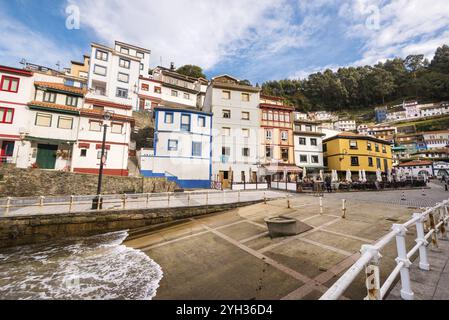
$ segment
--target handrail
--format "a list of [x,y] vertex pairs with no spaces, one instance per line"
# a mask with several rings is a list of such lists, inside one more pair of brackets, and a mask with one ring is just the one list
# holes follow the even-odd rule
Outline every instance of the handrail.
[[[402,224],[393,225],[393,230],[378,241],[373,245],[363,245],[361,251],[362,255],[324,295],[319,300],[336,300],[341,297],[362,271],[366,267],[367,279],[367,287],[368,295],[367,300],[383,299],[400,273],[401,277],[402,289],[401,292],[401,298],[408,300],[412,300],[414,296],[410,286],[409,268],[411,264],[410,259],[419,251],[420,262],[419,267],[423,270],[431,270],[427,258],[427,240],[434,237],[433,241],[437,242],[437,234],[447,232],[447,226],[449,219],[448,209],[449,203],[449,199],[431,208],[427,208],[423,213],[414,213],[413,218]],[[380,286],[379,267],[380,251],[396,238],[396,243],[398,254],[397,265],[387,278],[382,286]],[[407,253],[405,242],[405,236],[408,228],[416,224],[417,233],[416,245]],[[430,230],[424,235],[424,222],[429,220]],[[435,215],[439,215],[437,224],[435,221]],[[378,272],[370,272],[375,269]]]

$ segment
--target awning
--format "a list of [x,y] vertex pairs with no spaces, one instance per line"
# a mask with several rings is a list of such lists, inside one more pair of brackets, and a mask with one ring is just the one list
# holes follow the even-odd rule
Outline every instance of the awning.
[[37,137],[27,136],[24,140],[28,141],[45,143],[62,144],[72,144],[76,143],[76,140],[61,140],[57,139],[43,138]]
[[265,166],[261,166],[269,173],[281,173],[285,172],[290,173],[302,173],[303,171],[302,169],[296,166],[282,166],[272,165],[269,165]]

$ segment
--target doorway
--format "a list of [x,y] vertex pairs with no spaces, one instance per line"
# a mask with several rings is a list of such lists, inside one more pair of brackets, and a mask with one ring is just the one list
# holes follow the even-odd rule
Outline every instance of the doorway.
[[55,169],[56,161],[56,154],[58,149],[58,145],[49,145],[39,144],[38,147],[37,158],[36,162],[38,166],[38,168],[43,169]]
[[230,176],[229,171],[220,171],[219,176],[220,176],[220,180],[224,189],[229,189],[230,187]]

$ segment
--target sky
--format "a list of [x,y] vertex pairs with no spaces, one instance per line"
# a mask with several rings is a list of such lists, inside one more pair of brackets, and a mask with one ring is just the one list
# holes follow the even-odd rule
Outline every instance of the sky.
[[187,64],[201,65],[208,77],[226,74],[242,79],[249,79],[253,84],[273,80],[303,78],[315,72],[347,66],[371,65],[389,58],[405,57],[410,54],[422,54],[431,59],[437,47],[449,43],[449,0],[443,0],[267,0],[42,0],[0,0],[0,65],[20,66],[21,60],[56,68],[57,62],[62,67],[69,66],[71,60],[82,61],[83,54],[89,54],[91,41],[112,46],[115,39],[152,50],[151,66],[169,66],[172,60],[177,67]]

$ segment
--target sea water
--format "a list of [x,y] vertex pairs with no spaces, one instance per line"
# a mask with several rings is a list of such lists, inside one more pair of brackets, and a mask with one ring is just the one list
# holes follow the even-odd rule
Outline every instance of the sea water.
[[113,299],[128,300],[149,300],[155,297],[163,273],[160,266],[143,252],[127,247],[123,243],[128,235],[127,231],[123,231],[89,237],[60,240],[49,243],[0,249],[0,299],[21,299],[28,300],[33,299],[84,300]]

